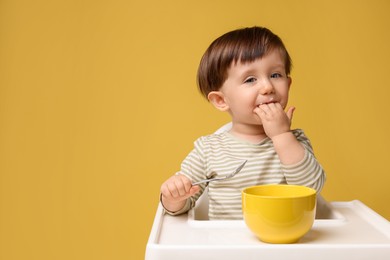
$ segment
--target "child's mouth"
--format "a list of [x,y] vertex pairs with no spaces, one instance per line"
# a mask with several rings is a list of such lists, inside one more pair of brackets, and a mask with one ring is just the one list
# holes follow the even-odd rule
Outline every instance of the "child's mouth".
[[271,100],[267,102],[262,102],[256,105],[258,107],[262,105],[265,105],[273,103],[279,103],[277,101]]
[[260,102],[260,103],[255,106],[258,107],[262,105],[265,105],[273,103],[279,103],[272,97],[270,98],[264,102]]

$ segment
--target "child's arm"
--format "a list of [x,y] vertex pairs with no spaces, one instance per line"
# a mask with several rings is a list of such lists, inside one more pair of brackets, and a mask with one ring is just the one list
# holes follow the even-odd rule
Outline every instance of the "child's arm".
[[293,113],[295,109],[294,107],[290,108],[287,113],[283,110],[282,106],[278,103],[262,104],[254,110],[259,116],[261,118],[264,130],[267,136],[272,139],[275,149],[277,153],[282,164],[289,165],[294,164],[300,162],[304,158],[305,152],[304,148],[296,138],[290,130],[291,122]]
[[284,173],[288,184],[304,185],[313,188],[320,192],[326,179],[325,174],[321,166],[315,158],[309,141],[303,134],[303,133],[296,137],[290,129],[292,117],[295,108],[291,108],[285,113],[280,103],[262,105],[256,108],[255,111],[262,120],[264,131],[272,140],[276,151],[282,164]]
[[198,185],[192,186],[191,180],[190,180],[185,176],[181,174],[178,174],[171,177],[161,185],[161,201],[165,209],[171,212],[176,212],[181,210],[185,205],[188,198],[199,192],[200,188]]

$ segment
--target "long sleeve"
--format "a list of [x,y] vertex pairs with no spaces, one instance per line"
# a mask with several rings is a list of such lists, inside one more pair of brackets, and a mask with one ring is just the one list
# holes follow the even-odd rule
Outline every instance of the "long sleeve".
[[299,162],[293,165],[282,165],[282,169],[284,173],[287,183],[290,184],[301,185],[313,188],[319,193],[322,189],[326,179],[325,173],[322,167],[317,160],[314,155],[312,147],[308,138],[304,134],[302,130],[293,131],[294,133],[300,143],[304,146],[305,150],[305,155],[303,159]]
[[[194,148],[187,156],[183,161],[181,165],[181,171],[175,174],[183,174],[193,182],[199,181],[199,180],[207,178],[205,174],[206,174],[206,168],[202,144],[202,141],[196,140]],[[170,215],[179,215],[187,212],[195,206],[195,202],[201,195],[206,187],[206,184],[200,184],[200,192],[187,199],[185,206],[181,210],[174,212],[169,211],[164,208],[166,213]]]

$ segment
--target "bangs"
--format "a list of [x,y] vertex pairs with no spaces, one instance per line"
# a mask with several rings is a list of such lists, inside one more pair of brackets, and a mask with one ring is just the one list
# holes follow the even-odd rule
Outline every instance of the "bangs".
[[236,32],[236,34],[231,34],[225,41],[225,45],[222,52],[220,63],[225,70],[233,64],[252,62],[265,56],[277,48],[286,62],[286,73],[289,74],[290,72],[291,61],[282,41],[277,35],[270,33],[264,33],[264,29],[267,32],[268,30],[264,28],[259,28],[259,30],[249,30],[249,27],[248,30],[244,29]]
[[259,42],[255,42],[250,44],[245,44],[245,42],[243,42],[243,43],[236,46],[236,48],[233,48],[231,53],[231,57],[227,60],[227,63],[233,64],[240,63],[247,63],[252,62],[265,56],[273,49],[269,46],[262,46]]

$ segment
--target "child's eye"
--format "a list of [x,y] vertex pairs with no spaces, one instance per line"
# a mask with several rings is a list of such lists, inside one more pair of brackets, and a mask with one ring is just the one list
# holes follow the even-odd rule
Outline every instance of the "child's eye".
[[271,78],[278,78],[282,77],[282,74],[278,73],[273,73],[272,75],[271,73]]
[[248,78],[243,82],[246,83],[251,83],[256,82],[256,78],[254,77],[250,77]]

